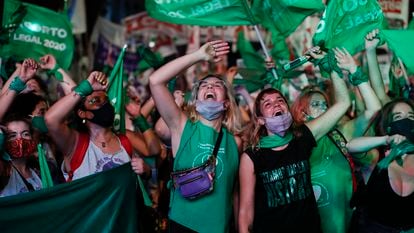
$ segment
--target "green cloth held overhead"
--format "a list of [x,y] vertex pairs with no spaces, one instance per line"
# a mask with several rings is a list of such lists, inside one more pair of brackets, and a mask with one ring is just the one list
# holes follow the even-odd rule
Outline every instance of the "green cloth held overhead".
[[414,30],[381,30],[381,36],[391,49],[403,62],[407,68],[409,73],[414,73],[414,55],[413,57],[414,45],[413,41],[414,35]]
[[337,47],[345,47],[352,55],[363,50],[364,48],[364,39],[367,33],[373,30],[373,29],[382,28],[384,16],[377,0],[356,1],[342,0],[330,0],[319,23],[313,38],[313,44],[321,46],[322,48],[331,49]]
[[255,24],[248,7],[246,0],[217,0],[213,1],[209,0],[197,0],[175,1],[164,2],[155,0],[145,0],[145,6],[147,11],[150,16],[158,20],[175,24],[197,25],[204,26],[218,26],[231,25],[235,26],[240,25],[251,25]]
[[129,163],[112,169],[67,183],[58,185],[47,189],[6,197],[0,198],[0,224],[2,233],[18,233],[25,232],[48,233],[77,233],[81,232],[96,233],[108,233],[112,232],[133,233],[137,233],[137,218],[136,199],[135,195],[136,191],[136,174],[132,171]]
[[276,31],[285,38],[295,31],[297,27],[301,24],[306,17],[313,14],[317,12],[322,12],[325,7],[321,0],[309,0],[305,1],[297,0],[263,0],[257,1],[257,0],[252,3],[251,10],[254,16],[263,26],[267,28],[271,31]]
[[[11,24],[16,23],[19,25],[10,33],[6,30],[1,30],[0,39],[8,36],[8,40],[1,40],[2,43],[0,47],[0,56],[4,59],[12,57],[21,60],[30,57],[37,59],[46,54],[51,54],[57,59],[57,63],[67,71],[70,67],[74,52],[74,38],[72,34],[72,28],[67,16],[56,12],[46,8],[35,5],[12,0],[5,0],[3,10],[2,27],[7,27]],[[17,12],[20,16],[13,15]]]

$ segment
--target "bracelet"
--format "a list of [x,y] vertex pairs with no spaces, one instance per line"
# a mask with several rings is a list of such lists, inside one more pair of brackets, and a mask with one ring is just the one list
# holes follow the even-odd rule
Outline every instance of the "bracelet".
[[83,80],[75,87],[73,91],[77,94],[83,98],[87,96],[93,92],[93,89],[91,85],[88,80]]
[[362,83],[367,82],[368,82],[368,76],[363,73],[361,68],[359,67],[357,67],[357,69],[352,75],[350,72],[348,77],[350,82],[353,86],[357,86]]
[[54,67],[50,70],[48,72],[49,74],[53,74],[56,78],[58,81],[63,82],[63,75],[58,71],[60,67],[61,68],[58,64],[57,62]]
[[142,132],[140,133],[144,133],[147,130],[151,128],[151,127],[148,123],[146,119],[141,115],[140,115],[132,120],[134,127],[136,127]]
[[19,76],[16,76],[10,84],[9,86],[9,90],[13,90],[17,92],[18,93],[19,93],[25,89],[26,87],[26,83],[21,80]]
[[331,50],[329,50],[326,56],[322,59],[318,60],[319,61],[315,64],[318,64],[320,69],[322,72],[326,72],[329,76],[333,70],[334,71],[342,78],[343,76],[342,70],[338,67],[334,52]]

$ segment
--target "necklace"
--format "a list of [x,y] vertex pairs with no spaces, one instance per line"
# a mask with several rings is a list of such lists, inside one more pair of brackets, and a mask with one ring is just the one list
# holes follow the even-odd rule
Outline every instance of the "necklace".
[[100,143],[102,148],[106,148],[112,140],[113,137],[111,136],[107,142],[103,141],[100,142],[95,139],[96,142]]

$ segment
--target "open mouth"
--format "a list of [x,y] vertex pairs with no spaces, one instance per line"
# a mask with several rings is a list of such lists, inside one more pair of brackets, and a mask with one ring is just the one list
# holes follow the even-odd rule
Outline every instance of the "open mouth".
[[274,116],[278,116],[282,115],[282,111],[279,111],[275,112]]
[[215,97],[213,93],[207,93],[205,96],[205,100],[215,100]]

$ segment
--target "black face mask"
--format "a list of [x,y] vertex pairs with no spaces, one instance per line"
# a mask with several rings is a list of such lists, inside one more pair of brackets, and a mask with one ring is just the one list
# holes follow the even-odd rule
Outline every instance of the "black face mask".
[[91,122],[99,125],[106,128],[106,127],[110,127],[113,125],[114,121],[115,114],[113,106],[108,102],[106,102],[106,103],[99,108],[100,109],[92,110],[87,110],[93,113],[93,118],[89,120]]
[[406,118],[404,119],[395,121],[390,123],[389,128],[389,133],[390,135],[399,134],[405,136],[410,142],[414,143],[414,120],[413,120]]

